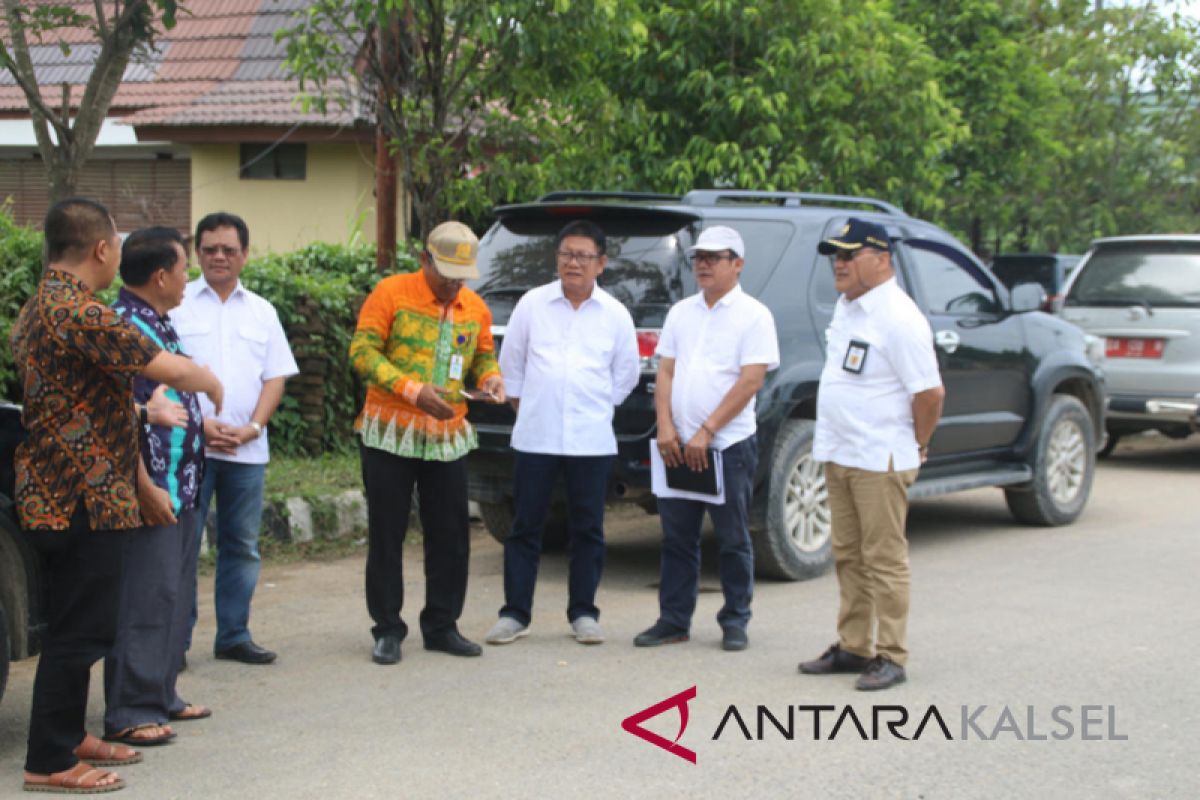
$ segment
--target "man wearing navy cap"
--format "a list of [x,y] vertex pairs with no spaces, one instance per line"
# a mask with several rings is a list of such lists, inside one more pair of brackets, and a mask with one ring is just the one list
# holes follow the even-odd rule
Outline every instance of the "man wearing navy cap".
[[804,674],[862,673],[855,684],[859,690],[881,690],[906,680],[906,634],[910,578],[905,527],[908,504],[907,493],[927,455],[929,443],[941,413],[944,395],[935,355],[931,327],[910,297],[898,286],[891,261],[891,241],[883,225],[852,217],[837,235],[818,244],[821,255],[832,255],[836,288],[840,293],[827,337],[826,361],[820,381],[813,457],[824,464],[832,522],[832,549],[841,593],[837,623],[839,640],[818,658],[798,665]]

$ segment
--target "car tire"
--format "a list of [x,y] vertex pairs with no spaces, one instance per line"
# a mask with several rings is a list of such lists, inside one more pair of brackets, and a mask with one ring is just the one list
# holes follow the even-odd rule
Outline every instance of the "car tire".
[[1110,432],[1106,432],[1104,440],[1100,448],[1097,453],[1098,458],[1107,458],[1113,451],[1121,438],[1120,434]]
[[1030,525],[1053,526],[1066,524],[1075,520],[1086,505],[1094,474],[1096,454],[1093,423],[1084,405],[1076,397],[1056,394],[1051,401],[1035,447],[1033,466],[1034,477],[1030,484],[1005,490],[1007,505],[1017,521]]
[[808,420],[789,420],[782,425],[773,449],[767,483],[761,491],[764,496],[756,500],[756,514],[751,527],[757,574],[763,577],[794,581],[810,579],[824,573],[832,563],[831,537],[832,529],[823,465],[813,459],[812,450],[815,422]]
[[[501,502],[479,502],[480,514],[486,528],[491,536],[501,544],[505,542],[512,528],[514,512],[511,498],[506,498]],[[568,536],[566,506],[555,502],[549,510],[543,536],[542,551],[562,549],[566,544]]]

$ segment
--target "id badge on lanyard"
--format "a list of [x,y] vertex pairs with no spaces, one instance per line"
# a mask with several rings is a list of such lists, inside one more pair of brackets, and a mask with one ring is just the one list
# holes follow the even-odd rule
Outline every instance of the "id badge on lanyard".
[[854,374],[862,374],[870,347],[869,343],[857,340],[851,340],[847,349],[843,362],[843,369]]

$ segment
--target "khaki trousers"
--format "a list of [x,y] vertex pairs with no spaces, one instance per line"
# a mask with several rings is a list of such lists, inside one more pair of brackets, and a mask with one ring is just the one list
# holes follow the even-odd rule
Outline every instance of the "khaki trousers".
[[832,522],[832,549],[840,591],[840,605],[837,623],[840,647],[849,652],[869,658],[877,654],[886,656],[902,667],[907,661],[906,632],[910,587],[910,575],[905,528],[908,507],[907,488],[915,481],[918,470],[878,472],[826,463],[825,472]]

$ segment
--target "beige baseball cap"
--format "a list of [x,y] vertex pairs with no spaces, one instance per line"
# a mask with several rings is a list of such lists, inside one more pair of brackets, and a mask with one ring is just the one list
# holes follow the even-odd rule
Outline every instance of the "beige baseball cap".
[[480,274],[476,266],[476,260],[478,252],[478,240],[474,233],[464,224],[454,221],[447,221],[434,228],[427,238],[426,247],[430,253],[436,270],[442,277],[454,280],[468,280],[478,278]]

